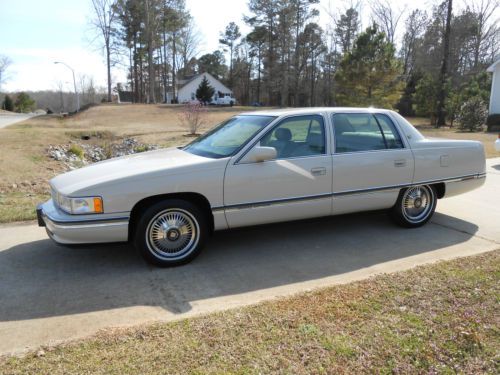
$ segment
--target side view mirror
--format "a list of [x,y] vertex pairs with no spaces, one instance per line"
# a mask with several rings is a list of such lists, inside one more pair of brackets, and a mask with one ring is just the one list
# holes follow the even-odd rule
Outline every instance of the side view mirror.
[[255,146],[252,150],[248,152],[242,160],[242,163],[261,162],[274,159],[277,157],[277,152],[275,148],[271,147]]

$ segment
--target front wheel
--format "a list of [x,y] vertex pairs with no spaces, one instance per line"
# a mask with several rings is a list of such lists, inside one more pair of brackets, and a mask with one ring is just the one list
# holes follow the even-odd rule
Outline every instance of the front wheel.
[[421,186],[415,186],[407,188],[401,191],[396,203],[390,212],[390,216],[398,225],[409,228],[420,227],[430,220],[435,210],[437,201],[436,190],[431,186],[423,185]]
[[173,199],[156,203],[145,210],[139,219],[135,231],[134,244],[146,261],[154,265],[164,267],[180,265],[187,263],[196,257],[200,252],[207,236],[207,221],[205,216],[198,207],[188,201]]

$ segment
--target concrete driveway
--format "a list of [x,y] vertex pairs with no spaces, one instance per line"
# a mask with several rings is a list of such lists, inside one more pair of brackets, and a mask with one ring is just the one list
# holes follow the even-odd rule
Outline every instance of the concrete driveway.
[[28,119],[36,116],[38,115],[30,114],[6,114],[0,113],[0,129]]
[[216,233],[200,257],[189,265],[171,269],[157,269],[146,265],[128,245],[89,246],[73,248],[58,247],[47,238],[43,230],[33,224],[0,226],[0,353],[16,353],[39,346],[90,335],[105,327],[134,325],[154,321],[166,321],[222,309],[246,305],[315,288],[362,279],[383,272],[392,272],[439,260],[476,254],[500,248],[500,207],[498,203],[500,187],[500,158],[488,160],[488,175],[485,187],[468,194],[439,202],[437,212],[432,222],[423,228],[408,230],[394,226],[383,213],[360,214],[250,228]]

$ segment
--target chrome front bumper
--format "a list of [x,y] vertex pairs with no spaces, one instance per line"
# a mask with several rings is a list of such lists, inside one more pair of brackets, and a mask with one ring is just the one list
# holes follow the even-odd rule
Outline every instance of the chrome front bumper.
[[123,242],[128,240],[128,236],[129,214],[123,214],[76,215],[70,215],[65,213],[56,207],[51,199],[37,207],[38,226],[45,227],[50,238],[58,243],[65,244],[104,243],[109,242]]

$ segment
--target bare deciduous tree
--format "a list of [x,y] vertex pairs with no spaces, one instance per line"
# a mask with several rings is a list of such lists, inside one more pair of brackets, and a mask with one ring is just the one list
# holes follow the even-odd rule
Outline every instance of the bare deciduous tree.
[[116,24],[118,20],[117,0],[92,0],[92,2],[94,13],[91,23],[97,31],[102,37],[102,44],[105,52],[107,68],[107,101],[112,102],[111,91],[112,80],[111,77],[112,55],[116,50],[116,44],[114,39]]
[[201,41],[201,33],[198,29],[192,17],[187,17],[187,19],[185,27],[181,29],[179,36],[179,52],[181,56],[182,62],[181,68],[183,68],[187,65],[190,60],[198,54]]
[[474,37],[474,68],[477,69],[481,60],[490,55],[492,61],[499,51],[499,47],[500,27],[499,29],[500,18],[493,19],[498,12],[498,8],[500,7],[500,0],[477,0],[470,4],[470,8],[477,18],[477,28]]
[[407,76],[412,73],[415,63],[415,56],[418,38],[420,38],[424,33],[429,22],[425,11],[418,9],[416,9],[410,13],[405,22],[406,30],[402,38],[401,53],[401,57],[403,61],[403,73]]
[[395,44],[395,40],[397,29],[398,24],[404,12],[403,10],[397,9],[395,7],[389,0],[374,0],[371,4],[372,15],[375,21],[381,28],[385,33],[389,42]]
[[0,93],[1,91],[1,87],[3,83],[7,80],[6,71],[12,63],[12,62],[9,57],[8,57],[4,55],[0,55]]

